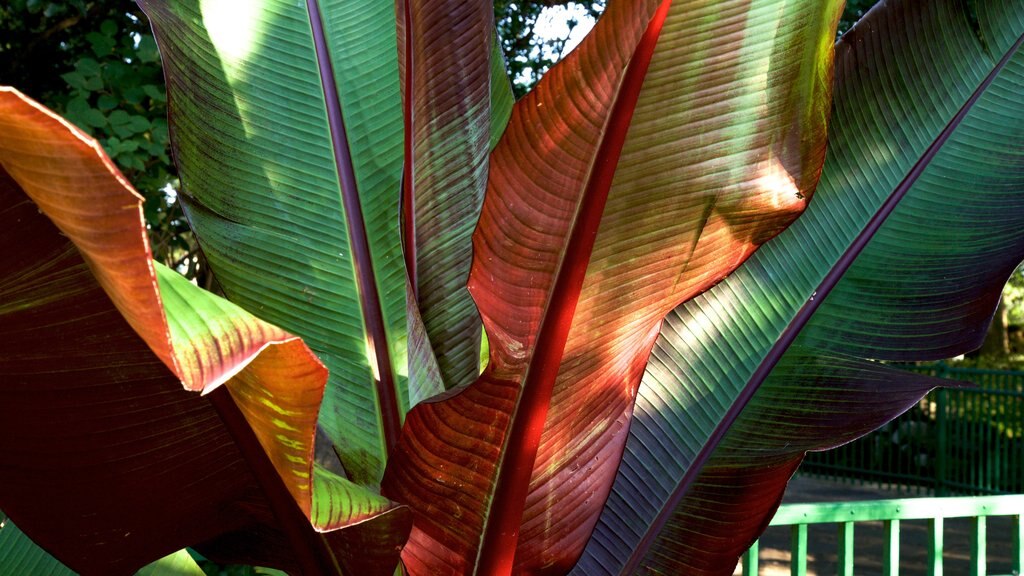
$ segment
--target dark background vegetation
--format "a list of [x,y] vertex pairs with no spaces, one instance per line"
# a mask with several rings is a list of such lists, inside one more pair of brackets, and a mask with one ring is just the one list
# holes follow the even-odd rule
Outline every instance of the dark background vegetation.
[[[202,257],[174,195],[178,183],[169,148],[163,78],[157,49],[144,14],[131,0],[5,0],[0,3],[0,84],[12,85],[57,111],[98,139],[129,180],[146,197],[145,208],[155,258],[210,288],[213,284],[212,275],[207,272]],[[565,53],[567,37],[544,37],[538,34],[538,24],[545,9],[570,8],[583,20],[599,17],[604,1],[580,2],[557,0],[495,0],[495,19],[507,66],[517,97],[522,95]],[[1018,272],[1013,278],[983,351],[1001,368],[1024,353],[1024,276]],[[839,33],[848,29],[873,5],[875,0],[848,0]],[[569,20],[569,30],[586,23]]]

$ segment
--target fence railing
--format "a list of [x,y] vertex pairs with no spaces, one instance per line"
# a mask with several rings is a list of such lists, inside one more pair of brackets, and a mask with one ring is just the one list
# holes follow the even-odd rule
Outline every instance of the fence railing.
[[[987,517],[1008,516],[1013,518],[1011,559],[1012,575],[1024,574],[1024,521],[1024,495],[935,498],[782,505],[769,526],[791,526],[791,547],[790,575],[795,576],[807,575],[808,526],[814,524],[836,524],[838,532],[837,571],[838,576],[853,576],[855,569],[855,525],[862,522],[882,521],[884,530],[882,568],[883,576],[899,576],[900,522],[906,520],[927,520],[929,531],[927,547],[927,568],[929,576],[942,576],[944,567],[944,520],[954,518],[969,518],[971,523],[970,576],[989,576],[986,571]],[[742,557],[743,576],[757,576],[759,569],[759,546],[756,542]]]
[[905,368],[945,378],[973,382],[975,388],[935,390],[908,412],[864,438],[831,451],[809,454],[800,472],[855,482],[879,483],[909,494],[1003,494],[1024,493],[1024,372],[959,368],[940,364]]

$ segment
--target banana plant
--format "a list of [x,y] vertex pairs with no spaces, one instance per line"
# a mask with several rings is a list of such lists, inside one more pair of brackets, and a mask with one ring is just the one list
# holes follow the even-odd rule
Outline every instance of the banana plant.
[[[460,0],[317,1],[138,0],[152,21],[166,72],[171,133],[182,184],[179,198],[223,292],[212,295],[152,261],[138,197],[94,140],[13,89],[0,89],[0,350],[0,509],[53,558],[82,574],[129,573],[189,545],[215,561],[268,566],[302,574],[624,574],[639,571],[730,575],[739,555],[767,524],[803,454],[847,442],[894,417],[944,381],[908,375],[878,361],[930,359],[978,346],[1002,285],[1024,252],[1024,75],[1024,0],[883,1],[834,46],[841,0],[613,0],[589,37],[515,105],[496,49],[490,3]],[[481,369],[481,326],[488,354]]]

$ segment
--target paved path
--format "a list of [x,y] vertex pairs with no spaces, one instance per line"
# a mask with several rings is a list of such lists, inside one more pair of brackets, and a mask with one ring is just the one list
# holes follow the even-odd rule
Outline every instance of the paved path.
[[[831,502],[885,499],[908,497],[881,487],[862,486],[800,476],[792,480],[784,498],[785,503]],[[857,523],[855,541],[855,558],[854,575],[859,576],[874,576],[883,574],[881,565],[883,534],[881,522]],[[926,576],[927,525],[925,521],[902,521],[901,526],[900,547],[901,551],[900,576]],[[808,543],[808,574],[812,576],[827,576],[836,574],[837,532],[833,525],[809,526]],[[945,522],[945,575],[956,576],[969,574],[970,527],[968,519],[950,519]],[[760,550],[760,576],[785,576],[789,574],[789,529],[785,527],[769,528],[761,539]],[[1009,575],[1011,547],[1010,534],[1011,523],[1009,518],[988,518],[988,573],[992,575]]]

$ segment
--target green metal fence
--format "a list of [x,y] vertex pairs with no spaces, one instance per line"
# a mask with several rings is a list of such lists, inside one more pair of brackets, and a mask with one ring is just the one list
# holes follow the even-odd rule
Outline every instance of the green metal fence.
[[975,383],[975,388],[935,390],[905,414],[864,438],[831,451],[810,454],[799,471],[803,473],[857,482],[879,483],[910,494],[1003,494],[1024,493],[1024,372],[960,368],[939,364],[907,368],[941,377]]
[[[836,524],[838,532],[837,571],[838,576],[851,576],[862,573],[855,569],[856,524],[865,522],[882,521],[885,535],[881,552],[883,576],[898,576],[900,567],[900,522],[907,520],[926,520],[928,524],[927,572],[929,576],[942,576],[944,568],[944,521],[953,518],[969,518],[971,523],[970,576],[994,576],[987,573],[987,519],[996,516],[1012,516],[1012,529],[1011,575],[1024,574],[1024,521],[1024,495],[1000,496],[907,499],[834,503],[783,505],[777,512],[769,526],[791,526],[790,571],[791,576],[807,575],[808,526],[814,524]],[[743,576],[756,576],[759,572],[759,546],[756,542],[742,557]]]

